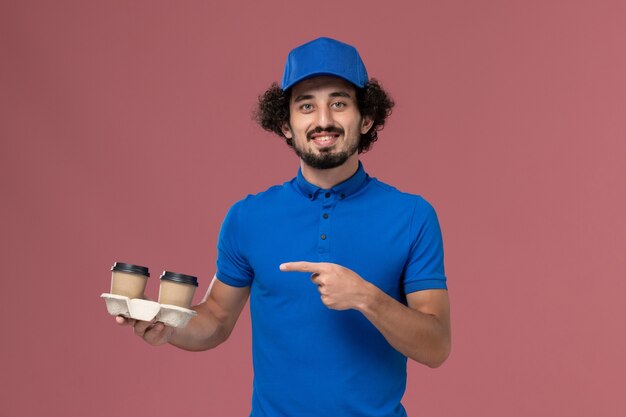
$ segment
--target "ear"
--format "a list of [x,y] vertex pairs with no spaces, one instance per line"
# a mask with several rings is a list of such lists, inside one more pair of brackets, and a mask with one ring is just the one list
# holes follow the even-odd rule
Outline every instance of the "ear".
[[370,116],[365,116],[362,118],[361,127],[361,134],[365,134],[370,130],[372,126],[374,121],[372,117]]
[[281,130],[284,136],[288,139],[292,139],[293,137],[293,135],[290,127],[288,123],[284,123],[281,128]]

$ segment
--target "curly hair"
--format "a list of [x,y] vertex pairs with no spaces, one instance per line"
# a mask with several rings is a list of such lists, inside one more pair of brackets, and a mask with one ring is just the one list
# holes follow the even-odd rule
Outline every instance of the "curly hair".
[[[359,153],[367,152],[374,142],[378,140],[378,132],[384,128],[385,122],[395,104],[388,94],[381,86],[376,79],[370,79],[363,88],[356,88],[357,104],[362,117],[368,116],[373,119],[373,125],[367,133],[361,135],[358,148]],[[288,146],[293,147],[292,139],[285,137],[282,130],[282,126],[289,121],[290,89],[283,90],[274,82],[263,94],[258,97],[258,107],[253,114],[254,118],[264,130],[275,133],[285,140]]]

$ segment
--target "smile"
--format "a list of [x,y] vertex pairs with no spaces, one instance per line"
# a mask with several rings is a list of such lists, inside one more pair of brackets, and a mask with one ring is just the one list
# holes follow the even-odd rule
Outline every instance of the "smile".
[[323,148],[327,148],[333,146],[337,141],[340,135],[336,134],[315,134],[311,139],[311,141],[315,143],[318,147]]
[[338,136],[332,136],[328,135],[330,136],[321,136],[314,138],[315,141],[320,142],[327,142],[337,137]]

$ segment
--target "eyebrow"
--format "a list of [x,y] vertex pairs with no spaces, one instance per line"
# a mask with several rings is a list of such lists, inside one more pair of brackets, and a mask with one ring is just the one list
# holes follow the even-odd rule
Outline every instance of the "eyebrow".
[[[329,94],[330,97],[340,97],[351,98],[351,96],[349,93],[342,91],[338,91]],[[304,94],[296,97],[294,100],[295,103],[306,100],[309,100],[314,98],[314,96],[310,94]]]

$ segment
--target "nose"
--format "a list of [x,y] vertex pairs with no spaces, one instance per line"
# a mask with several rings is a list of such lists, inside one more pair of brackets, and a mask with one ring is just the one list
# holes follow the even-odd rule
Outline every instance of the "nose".
[[331,112],[329,108],[325,106],[321,106],[316,113],[316,121],[318,126],[324,127],[333,125],[332,113]]

